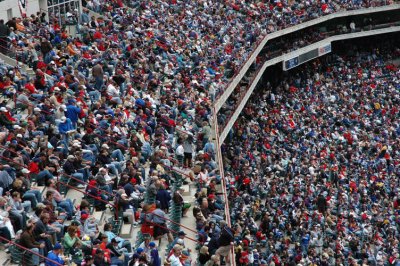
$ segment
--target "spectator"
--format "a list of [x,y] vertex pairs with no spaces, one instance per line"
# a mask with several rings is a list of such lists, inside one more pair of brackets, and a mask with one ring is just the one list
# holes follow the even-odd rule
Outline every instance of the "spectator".
[[220,222],[221,228],[221,233],[219,239],[219,248],[217,249],[215,254],[218,256],[223,256],[225,260],[225,264],[230,262],[229,258],[231,250],[232,250],[234,237],[232,229],[228,227],[225,221],[221,220]]
[[47,213],[43,213],[43,211],[40,215],[40,219],[37,220],[33,232],[36,241],[45,244],[44,253],[45,254],[46,254],[53,249],[52,240],[56,239],[55,238],[51,239],[53,237],[53,233],[49,227],[48,225],[50,217],[51,216]]
[[8,203],[10,207],[9,213],[11,218],[16,219],[16,224],[15,228],[17,231],[23,228],[25,224],[27,219],[27,215],[26,215],[30,210],[30,205],[31,205],[29,201],[23,202],[20,196],[20,193],[16,191],[12,193],[11,198],[10,198]]
[[56,184],[54,180],[50,180],[48,184],[48,191],[52,192],[53,198],[55,201],[58,207],[60,207],[63,209],[64,209],[67,214],[69,219],[72,218],[72,217],[74,213],[74,207],[71,200],[68,198],[64,198],[56,188]]
[[34,237],[33,232],[35,226],[34,224],[30,224],[26,226],[26,228],[21,235],[20,240],[20,244],[21,246],[31,250],[33,252],[32,255],[32,264],[35,265],[39,265],[40,259],[40,257],[36,254],[43,254],[43,249],[45,248],[45,244],[43,243],[36,242]]
[[161,260],[159,256],[158,250],[155,243],[150,241],[149,246],[151,249],[150,254],[150,258],[149,263],[154,266],[161,266]]
[[62,250],[62,246],[58,243],[57,242],[54,246],[53,250],[48,253],[47,258],[50,260],[46,260],[46,266],[55,266],[58,265],[53,262],[55,262],[62,265],[65,263],[61,255]]

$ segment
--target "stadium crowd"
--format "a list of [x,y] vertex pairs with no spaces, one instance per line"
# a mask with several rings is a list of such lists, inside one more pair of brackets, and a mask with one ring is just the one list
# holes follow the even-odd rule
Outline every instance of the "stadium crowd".
[[[360,8],[391,3],[393,1],[306,1],[266,3],[255,1],[237,3],[197,1],[172,1],[168,3],[157,1],[131,1],[132,9],[126,8],[121,1],[108,1],[105,5],[97,1],[85,1],[85,8],[79,18],[77,37],[71,37],[57,21],[38,14],[5,22],[0,20],[0,50],[33,68],[34,77],[17,66],[13,69],[2,65],[0,85],[3,101],[0,107],[0,146],[2,150],[0,170],[0,237],[17,240],[23,246],[59,262],[69,260],[81,265],[131,265],[160,264],[156,241],[168,232],[164,228],[170,200],[181,205],[185,216],[189,206],[183,203],[179,191],[171,194],[170,189],[176,169],[191,168],[188,181],[195,181],[199,188],[193,211],[199,233],[200,264],[219,265],[219,254],[227,260],[233,235],[224,221],[224,203],[216,188],[220,180],[215,161],[215,151],[210,123],[212,104],[247,58],[261,37],[268,33],[342,9]],[[133,224],[150,222],[158,229],[152,232],[153,240],[146,238],[139,248],[112,232],[110,223],[98,228],[89,208],[104,210],[116,200],[128,220]],[[184,246],[185,232],[176,232],[176,238],[169,236],[171,252],[166,256],[171,265],[190,265],[190,251]],[[85,200],[78,206],[59,192],[59,187],[66,180],[95,198],[93,204]],[[152,194],[158,202],[151,206],[144,202]],[[102,13],[102,17],[90,17],[89,8]],[[32,256],[33,266],[44,261],[40,256]],[[45,194],[31,185],[34,181],[39,186],[46,186]],[[64,226],[65,221],[71,221],[68,227]]]
[[390,59],[399,57],[398,36],[392,40],[386,38],[388,45],[371,50],[365,42],[363,48],[345,47],[349,54],[333,55],[294,70],[274,85],[265,83],[250,100],[223,147],[225,172],[231,186],[230,193],[232,228],[234,234],[237,265],[359,265],[399,265],[400,204],[398,154],[400,69],[390,63]]

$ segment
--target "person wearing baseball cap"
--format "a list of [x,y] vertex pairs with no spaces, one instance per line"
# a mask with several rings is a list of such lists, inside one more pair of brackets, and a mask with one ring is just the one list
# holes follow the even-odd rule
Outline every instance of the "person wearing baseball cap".
[[155,242],[151,242],[149,243],[150,251],[150,265],[157,266],[161,266],[161,261],[158,250],[156,246]]
[[58,266],[58,264],[64,265],[64,261],[61,256],[62,251],[62,247],[60,243],[56,243],[53,248],[53,250],[48,253],[46,262],[46,266]]

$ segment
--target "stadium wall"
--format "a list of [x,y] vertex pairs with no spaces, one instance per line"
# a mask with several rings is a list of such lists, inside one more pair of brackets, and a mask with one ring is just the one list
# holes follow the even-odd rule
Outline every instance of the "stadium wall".
[[[367,31],[344,34],[339,35],[330,37],[323,40],[302,48],[266,61],[256,75],[251,84],[248,90],[223,130],[219,136],[219,146],[223,143],[228,134],[247,102],[254,90],[258,82],[262,76],[267,67],[280,63],[313,50],[328,46],[333,42],[343,40],[363,37],[389,33],[396,32],[400,32],[400,26],[395,26],[386,28]],[[308,60],[308,61],[314,59],[315,57]],[[306,61],[302,62],[305,63]]]
[[265,45],[269,40],[309,27],[315,25],[337,18],[350,16],[367,14],[387,11],[400,9],[400,4],[393,4],[393,5],[371,8],[362,9],[356,10],[343,11],[331,14],[287,28],[286,29],[274,32],[265,36],[251,55],[250,57],[230,83],[222,95],[218,99],[215,104],[215,112],[218,112],[234,90],[245,74]]
[[[21,17],[21,11],[18,4],[19,0],[4,0],[2,1],[0,0],[0,18],[5,20],[6,21],[13,17]],[[36,12],[39,12],[45,3],[47,7],[46,0],[23,0],[27,3],[26,6],[26,15],[29,16],[32,14],[36,14]]]

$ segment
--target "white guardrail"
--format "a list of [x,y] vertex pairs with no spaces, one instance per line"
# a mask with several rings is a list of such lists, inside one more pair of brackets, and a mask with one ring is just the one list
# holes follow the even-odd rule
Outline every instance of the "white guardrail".
[[[262,76],[265,70],[269,66],[274,65],[282,61],[288,60],[292,58],[300,55],[315,49],[326,46],[332,42],[342,40],[362,37],[381,34],[396,32],[400,31],[400,26],[395,26],[386,28],[366,31],[344,34],[332,36],[327,38],[323,40],[302,48],[285,54],[272,59],[265,62],[262,67],[258,72],[248,90],[228,122],[223,130],[219,136],[219,146],[223,143],[230,130],[240,114],[254,90],[258,82]],[[311,58],[310,60],[315,59]]]
[[231,94],[237,85],[241,80],[247,71],[250,66],[254,61],[260,52],[267,42],[269,40],[309,27],[335,18],[372,13],[395,10],[400,8],[400,4],[392,4],[392,5],[354,10],[345,11],[341,11],[334,13],[312,20],[278,31],[266,35],[243,66],[237,75],[233,79],[228,86],[224,92],[216,101],[214,105],[215,110],[218,114],[218,112]]

